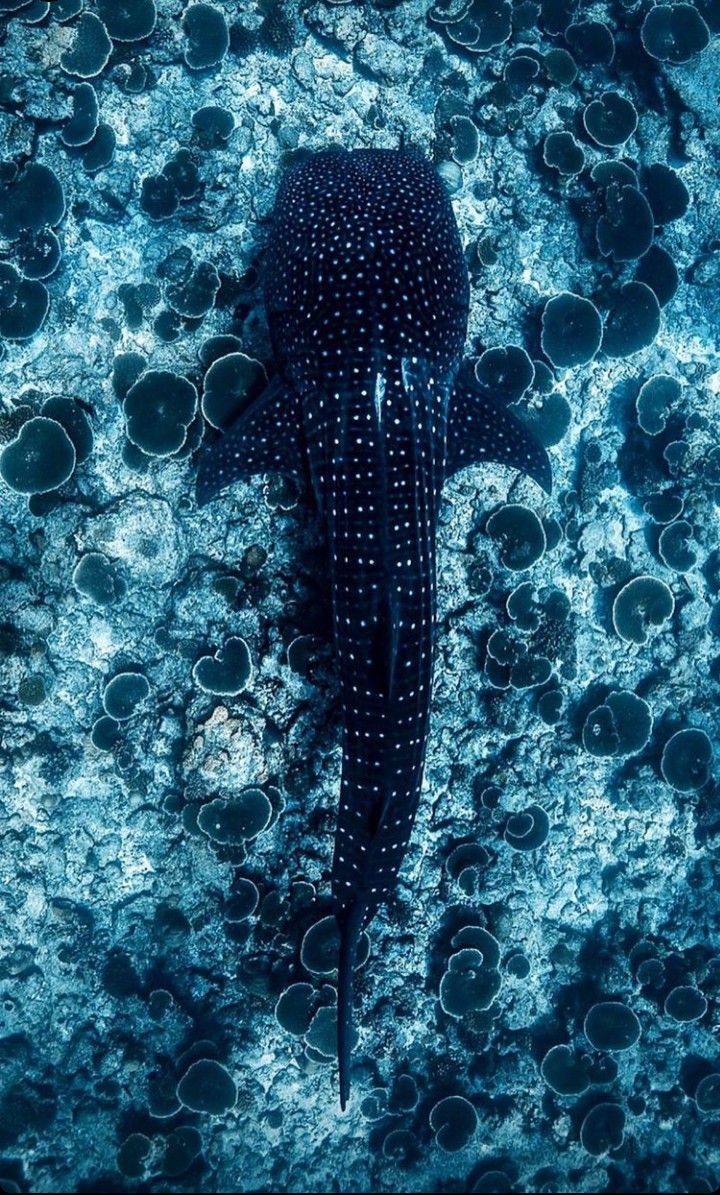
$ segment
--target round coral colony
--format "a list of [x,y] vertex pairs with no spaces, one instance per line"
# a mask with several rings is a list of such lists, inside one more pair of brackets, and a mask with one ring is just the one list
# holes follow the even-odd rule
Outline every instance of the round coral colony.
[[0,475],[7,485],[18,493],[31,495],[46,493],[60,487],[71,477],[76,465],[76,452],[72,441],[65,429],[57,420],[40,415],[28,420],[20,429],[16,438],[7,444],[0,455]]
[[49,307],[49,294],[42,282],[23,278],[12,266],[6,266],[2,272],[4,281],[3,289],[7,295],[9,287],[8,278],[12,277],[12,301],[0,309],[0,336],[8,340],[22,341],[31,339],[43,326]]
[[17,265],[24,278],[31,281],[43,281],[52,276],[60,264],[62,253],[59,239],[52,229],[44,228],[38,230],[22,229],[14,247],[14,254]]
[[612,299],[610,308],[606,315],[603,328],[602,349],[607,356],[614,358],[623,358],[650,346],[655,339],[660,327],[660,307],[656,296],[649,286],[637,281],[625,282]]
[[455,1095],[444,1098],[434,1105],[429,1114],[430,1125],[435,1135],[435,1140],[443,1151],[453,1153],[462,1150],[469,1144],[478,1127],[478,1117],[474,1106],[464,1097]]
[[636,409],[639,427],[648,435],[657,436],[664,431],[668,416],[679,403],[682,393],[681,383],[673,376],[664,373],[650,376],[641,386],[636,401]]
[[213,1059],[204,1058],[193,1062],[177,1084],[177,1097],[181,1104],[192,1111],[217,1116],[223,1115],[234,1108],[238,1095],[237,1085],[225,1066]]
[[557,170],[560,175],[570,177],[580,174],[585,165],[585,155],[582,148],[569,131],[557,131],[551,133],[546,137],[543,148],[543,159],[546,165]]
[[613,182],[606,189],[604,195],[605,210],[597,221],[596,236],[599,249],[604,256],[610,256],[617,262],[634,260],[642,257],[651,246],[654,234],[653,213],[645,196],[633,186],[622,186]]
[[246,688],[251,676],[252,662],[248,645],[242,637],[232,636],[213,656],[207,655],[200,658],[195,664],[192,671],[193,678],[204,692],[219,696],[237,696]]
[[167,370],[148,370],[128,390],[123,403],[128,439],[145,454],[152,457],[165,457],[176,453],[184,444],[198,406],[197,393],[194,385],[185,378]]
[[120,672],[106,684],[102,697],[103,706],[107,716],[119,722],[129,720],[148,697],[150,692],[149,682],[143,673],[132,671]]
[[227,428],[249,405],[261,392],[267,383],[267,376],[262,365],[242,352],[233,351],[222,356],[211,364],[204,380],[201,407],[206,420],[215,428]]
[[694,5],[686,3],[671,4],[657,4],[650,8],[645,17],[640,32],[642,44],[649,55],[658,60],[676,65],[688,62],[708,46],[710,39],[710,32],[707,25]]
[[637,112],[632,102],[615,91],[606,91],[597,99],[588,104],[583,113],[583,123],[588,134],[596,144],[604,148],[613,148],[624,144],[636,131],[638,120]]
[[268,828],[272,817],[272,807],[265,793],[260,788],[249,788],[236,796],[225,799],[217,798],[202,806],[197,817],[197,824],[203,833],[216,842],[222,845],[242,845],[247,841],[255,838]]
[[501,564],[513,571],[522,571],[531,567],[541,559],[545,552],[547,543],[543,524],[535,512],[520,504],[510,503],[501,507],[490,516],[486,524],[487,534],[499,544],[499,556]]
[[[321,976],[334,974],[337,970],[340,947],[339,931],[334,916],[327,916],[312,925],[305,934],[301,946],[301,963],[312,974]],[[355,964],[356,968],[362,966],[368,960],[370,949],[370,939],[364,931],[360,936]]]
[[230,111],[217,105],[207,105],[195,111],[192,116],[191,123],[199,146],[203,149],[225,148],[235,128],[235,118]]
[[121,599],[126,591],[125,582],[118,572],[115,564],[101,552],[88,552],[79,560],[72,577],[73,585],[80,594],[88,598],[98,606],[108,606]]
[[627,642],[642,645],[647,642],[651,630],[661,627],[673,614],[675,605],[674,598],[667,584],[658,578],[647,575],[643,575],[632,580],[622,587],[614,600],[612,612],[613,624],[618,635]]
[[620,1052],[632,1048],[639,1040],[641,1029],[639,1020],[631,1008],[619,1001],[601,1001],[594,1005],[586,1015],[583,1028],[585,1035],[592,1046],[597,1050],[611,1052]]
[[113,162],[117,139],[114,129],[108,123],[100,123],[93,138],[90,143],[82,148],[81,155],[84,169],[90,174],[94,174],[104,169]]
[[679,275],[677,267],[670,253],[662,246],[655,242],[640,260],[635,272],[635,281],[643,283],[649,287],[655,295],[661,308],[665,306],[672,300],[679,286]]
[[660,767],[663,778],[671,787],[680,792],[692,792],[702,788],[709,779],[713,753],[712,743],[705,731],[695,728],[681,729],[671,736],[664,748]]
[[507,403],[513,403],[519,400],[533,383],[535,372],[532,360],[522,347],[515,345],[486,349],[475,364],[475,375],[479,384]]
[[590,1085],[587,1061],[568,1046],[561,1043],[550,1048],[543,1058],[540,1069],[545,1083],[557,1094],[565,1096],[574,1096],[582,1094]]
[[234,880],[232,890],[223,907],[223,919],[232,924],[244,922],[256,911],[259,903],[259,892],[255,882],[245,877],[239,877]]
[[98,126],[98,106],[96,93],[92,84],[86,82],[78,84],[73,93],[73,114],[60,131],[60,138],[66,146],[75,148],[87,145],[93,138]]
[[184,57],[187,66],[194,70],[205,70],[219,65],[225,56],[229,46],[229,32],[224,13],[212,5],[205,3],[193,3],[186,8],[182,20],[182,27],[187,40]]
[[74,39],[72,45],[62,53],[60,60],[61,66],[66,73],[86,81],[100,75],[109,61],[112,50],[112,44],[103,21],[95,13],[87,11],[81,14],[77,23],[74,27]]
[[586,1115],[581,1125],[580,1136],[581,1143],[586,1152],[595,1157],[600,1157],[620,1147],[624,1141],[625,1112],[619,1104],[611,1102],[601,1102],[593,1107]]
[[148,38],[155,29],[157,14],[155,0],[96,0],[97,15],[102,20],[111,39],[123,43],[134,43]]
[[600,346],[602,338],[602,321],[598,310],[590,300],[570,292],[562,292],[546,301],[542,317],[541,348],[553,365],[560,368],[570,368],[588,363],[594,357]]

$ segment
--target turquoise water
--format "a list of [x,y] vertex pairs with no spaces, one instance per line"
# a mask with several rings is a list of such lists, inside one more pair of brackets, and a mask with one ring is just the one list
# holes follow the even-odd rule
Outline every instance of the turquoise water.
[[[720,613],[720,246],[718,242],[719,6],[494,1],[190,4],[158,0],[0,0],[0,865],[0,1186],[3,1190],[698,1191],[715,1189],[720,1171],[718,710]],[[306,500],[279,477],[257,478],[198,511],[193,495],[198,453],[274,373],[262,300],[263,250],[281,171],[305,152],[329,147],[415,147],[435,163],[451,194],[472,284],[468,353],[479,381],[531,425],[553,460],[553,496],[498,465],[473,465],[446,483],[438,545],[438,650],[424,791],[396,896],[369,927],[369,956],[356,975],[356,1047],[350,1108],[340,1114],[334,1053],[334,960],[329,879],[340,773],[340,710],[322,533]]]

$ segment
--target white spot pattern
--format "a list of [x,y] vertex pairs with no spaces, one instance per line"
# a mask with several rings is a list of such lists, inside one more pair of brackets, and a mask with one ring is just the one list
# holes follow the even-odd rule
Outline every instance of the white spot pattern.
[[468,283],[458,231],[447,195],[434,169],[420,158],[390,150],[319,153],[291,171],[279,190],[269,257],[266,300],[275,353],[302,402],[304,431],[314,492],[327,522],[335,638],[343,700],[343,763],[333,871],[333,892],[339,917],[356,901],[366,907],[365,922],[393,889],[412,828],[422,782],[431,695],[436,594],[435,557],[437,509],[444,476],[448,401],[467,330]]
[[308,465],[315,496],[327,526],[335,640],[343,700],[343,763],[333,869],[333,895],[339,920],[362,907],[366,925],[378,904],[392,892],[411,832],[423,778],[432,682],[436,597],[436,530],[438,505],[444,478],[467,463],[491,459],[523,470],[547,489],[551,488],[548,456],[517,418],[458,374],[467,325],[469,286],[459,235],[448,196],[435,170],[421,158],[384,149],[318,153],[288,172],[279,189],[267,259],[266,306],[280,375],[201,461],[197,485],[201,504],[234,480],[272,469],[302,477]]

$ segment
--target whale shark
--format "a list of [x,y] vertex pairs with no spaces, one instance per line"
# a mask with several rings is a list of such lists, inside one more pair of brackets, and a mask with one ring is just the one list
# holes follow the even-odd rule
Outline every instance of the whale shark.
[[391,899],[413,827],[423,780],[432,692],[436,613],[437,516],[444,482],[465,466],[490,461],[523,473],[551,492],[549,456],[525,424],[498,399],[479,386],[464,353],[471,293],[462,242],[447,189],[433,164],[408,149],[321,150],[293,164],[281,179],[273,210],[265,260],[264,296],[275,366],[275,377],[220,439],[203,451],[197,475],[197,502],[203,506],[231,483],[268,472],[285,474],[310,491],[325,530],[334,642],[342,704],[342,765],[331,880],[333,908],[339,931],[337,1041],[340,1107],[346,1109],[351,1079],[353,976],[360,936],[380,906]]

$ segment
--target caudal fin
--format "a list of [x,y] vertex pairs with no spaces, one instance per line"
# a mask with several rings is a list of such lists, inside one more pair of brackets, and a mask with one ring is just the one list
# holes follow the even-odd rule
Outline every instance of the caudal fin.
[[353,975],[362,923],[363,909],[355,905],[339,925],[340,935],[340,945],[338,967],[337,1006],[337,1046],[340,1101],[341,1111],[345,1110],[349,1097],[352,1047]]

